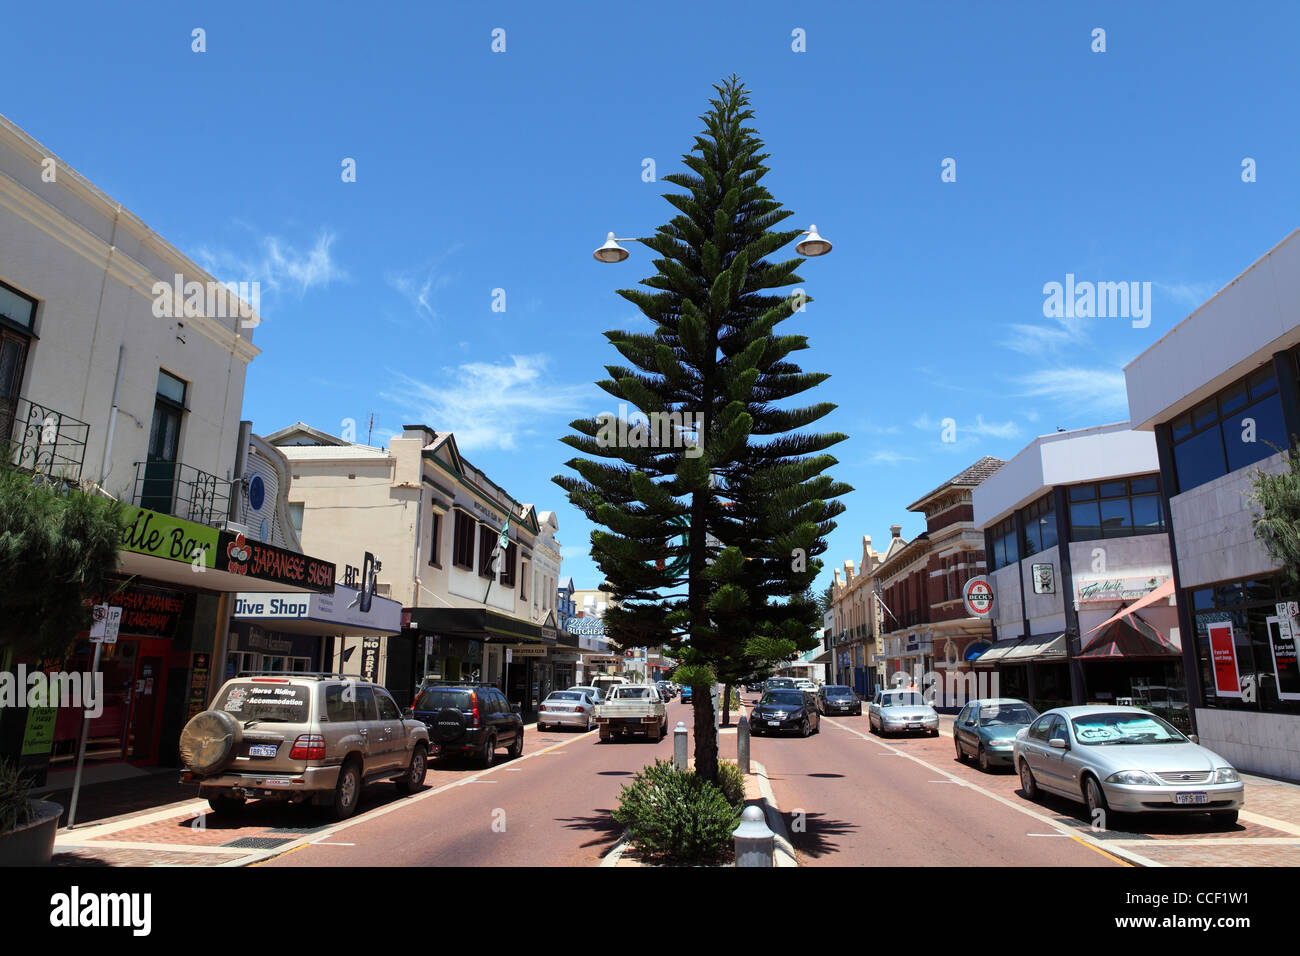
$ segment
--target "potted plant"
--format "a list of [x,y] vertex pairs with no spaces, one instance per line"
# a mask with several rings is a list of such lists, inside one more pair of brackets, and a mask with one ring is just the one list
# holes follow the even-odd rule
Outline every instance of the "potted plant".
[[56,831],[63,808],[55,803],[31,798],[31,782],[22,775],[17,765],[0,759],[0,866],[27,866],[48,865],[52,858]]

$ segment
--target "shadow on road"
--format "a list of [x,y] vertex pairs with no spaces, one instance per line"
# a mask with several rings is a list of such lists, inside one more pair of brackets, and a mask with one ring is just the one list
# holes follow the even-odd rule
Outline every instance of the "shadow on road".
[[580,845],[584,848],[598,846],[602,847],[602,855],[610,849],[623,834],[624,828],[613,819],[611,809],[598,809],[589,816],[557,818],[557,822],[561,823],[569,829],[590,831],[594,837]]
[[798,852],[816,858],[836,852],[840,844],[831,838],[845,835],[858,828],[857,824],[829,818],[825,814],[815,813],[807,813],[799,815],[784,811],[781,814],[785,822],[792,842]]

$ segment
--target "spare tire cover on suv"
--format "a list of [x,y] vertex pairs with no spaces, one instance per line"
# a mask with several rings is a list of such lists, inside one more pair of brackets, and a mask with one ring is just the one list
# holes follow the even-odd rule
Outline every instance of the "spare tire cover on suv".
[[240,724],[234,717],[223,711],[208,710],[198,714],[187,723],[180,736],[179,749],[182,760],[192,771],[203,774],[214,774],[222,770],[234,760],[242,736]]
[[449,742],[463,737],[466,732],[466,724],[464,714],[459,710],[449,706],[438,711],[432,720],[429,729],[432,740],[439,742]]

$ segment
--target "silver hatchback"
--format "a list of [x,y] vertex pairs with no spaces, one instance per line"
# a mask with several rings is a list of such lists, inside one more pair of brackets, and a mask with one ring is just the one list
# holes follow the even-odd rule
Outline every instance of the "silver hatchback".
[[1018,734],[1013,747],[1013,758],[1025,796],[1034,800],[1041,789],[1084,804],[1093,821],[1108,810],[1117,813],[1207,813],[1226,825],[1234,825],[1244,800],[1244,784],[1226,760],[1186,736],[1158,716],[1139,708],[1102,705],[1061,707],[1046,712]]

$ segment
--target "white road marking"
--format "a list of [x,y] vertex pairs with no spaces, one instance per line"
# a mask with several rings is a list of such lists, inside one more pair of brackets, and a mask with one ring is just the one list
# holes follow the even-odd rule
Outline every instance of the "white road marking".
[[1026,836],[1033,837],[1065,838],[1071,838],[1071,834],[1061,833],[1027,833]]
[[328,842],[321,840],[317,840],[315,841],[311,841],[311,845],[326,846],[353,847],[358,845],[354,843]]

